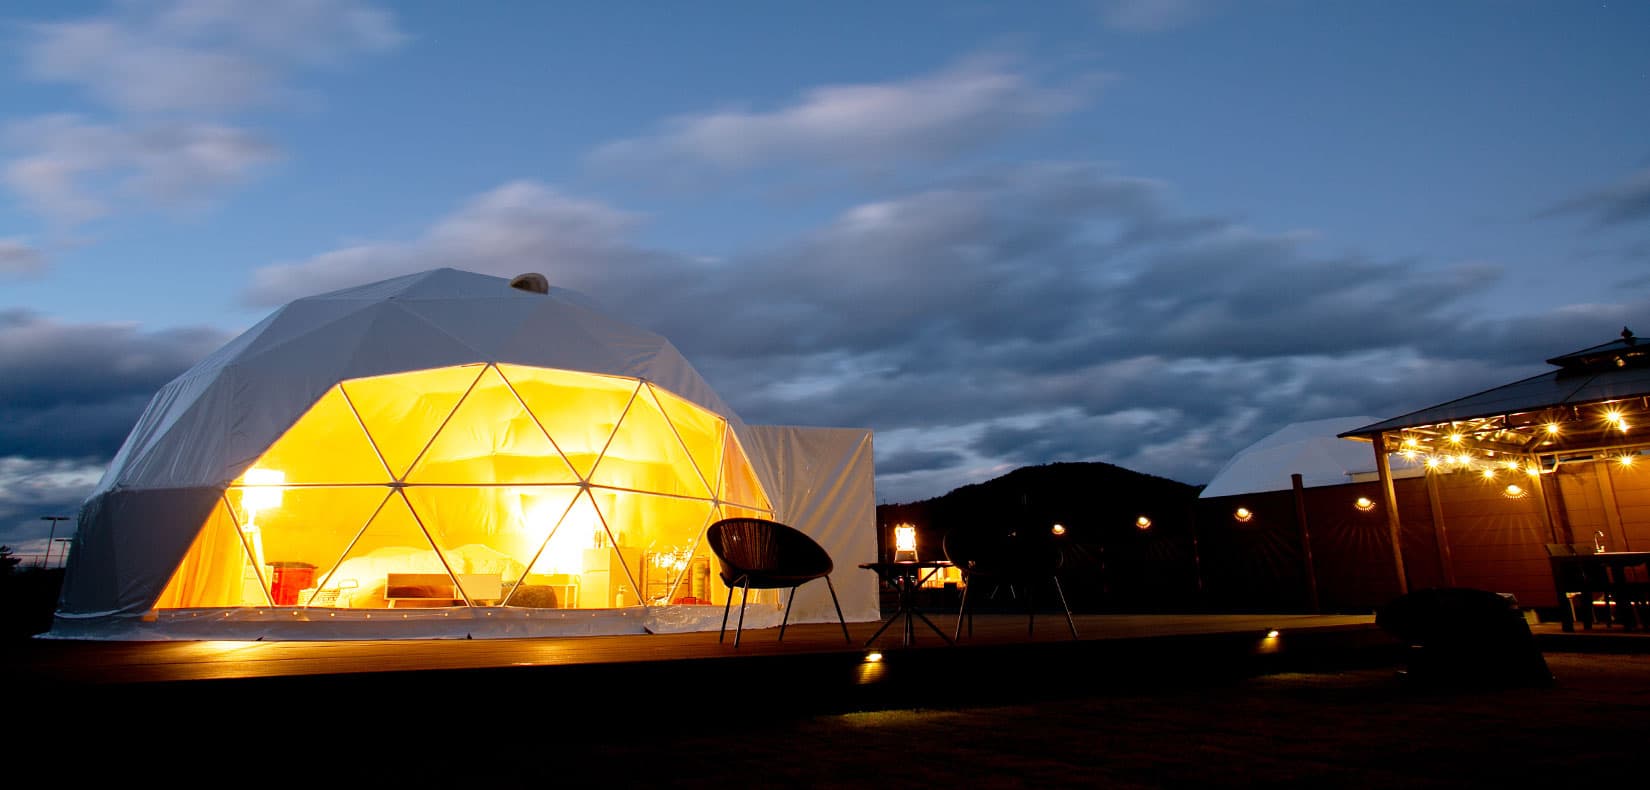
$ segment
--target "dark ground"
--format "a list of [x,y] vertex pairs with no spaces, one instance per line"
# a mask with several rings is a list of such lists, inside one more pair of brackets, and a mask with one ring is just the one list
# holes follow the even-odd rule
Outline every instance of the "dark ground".
[[[718,710],[714,688],[658,689],[657,700],[625,720],[604,719],[599,731],[579,731],[587,713],[603,697],[599,689],[524,688],[520,694],[447,705],[432,699],[431,716],[374,715],[374,702],[337,693],[318,698],[247,699],[231,695],[212,704],[74,713],[72,701],[45,751],[12,749],[12,757],[47,753],[58,766],[72,753],[98,757],[70,762],[82,773],[177,779],[208,767],[308,783],[326,776],[372,780],[525,779],[535,784],[641,786],[1132,787],[1262,785],[1387,787],[1400,786],[1573,786],[1611,779],[1642,787],[1650,736],[1650,655],[1550,653],[1546,657],[1559,682],[1551,688],[1424,692],[1407,688],[1391,667],[1273,675],[1189,685],[1166,682],[1078,697],[989,706],[946,706],[748,720]],[[450,703],[463,698],[463,689],[431,687],[431,695]],[[283,708],[314,711],[302,724],[276,714]]]

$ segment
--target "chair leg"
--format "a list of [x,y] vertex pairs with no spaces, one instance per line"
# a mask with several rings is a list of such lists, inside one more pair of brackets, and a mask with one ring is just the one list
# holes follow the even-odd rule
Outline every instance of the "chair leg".
[[729,611],[731,604],[732,593],[734,588],[731,584],[728,588],[727,600],[725,604],[724,615],[719,633],[719,643],[725,642],[725,627],[728,619]]
[[1028,638],[1034,637],[1035,610],[1034,605],[1034,586],[1028,582],[1025,585],[1025,598],[1028,616]]
[[1079,639],[1069,607],[1069,605],[1063,593],[1063,588],[1057,576],[1054,576],[1053,581],[1068,623],[1068,627],[1074,640]]
[[742,627],[746,606],[748,599],[749,586],[747,581],[746,585],[742,588],[741,603],[741,612],[736,633],[735,648],[739,647],[740,641],[742,634]]
[[787,598],[787,602],[779,634],[778,641],[782,641],[788,624],[788,619],[797,589],[798,588],[793,585]]
[[852,640],[846,627],[845,619],[842,614],[839,602],[832,583],[828,575],[825,578],[833,601],[833,605],[839,618],[839,623],[844,634],[845,640],[851,644]]
[[[967,610],[969,591],[972,585],[967,583],[963,588],[957,621],[953,637],[953,641],[960,639],[962,630],[963,623]],[[970,625],[970,636],[972,636],[972,629]]]

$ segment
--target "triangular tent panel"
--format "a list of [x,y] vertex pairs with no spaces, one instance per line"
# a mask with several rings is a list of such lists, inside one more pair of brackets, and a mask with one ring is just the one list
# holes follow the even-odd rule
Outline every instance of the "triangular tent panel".
[[403,479],[413,462],[424,450],[483,371],[484,365],[467,365],[349,380],[341,385],[361,419],[377,450],[383,457],[395,479]]
[[711,491],[696,470],[691,458],[662,412],[649,387],[638,391],[590,477],[591,484],[624,489],[709,498]]
[[488,367],[405,477],[408,483],[482,484],[571,483],[579,479],[496,368]]
[[409,486],[403,491],[471,602],[501,602],[525,574],[580,489],[575,485],[523,487]]
[[669,604],[669,595],[709,522],[714,505],[709,501],[617,491],[607,492],[597,491],[594,496],[601,505],[602,513],[618,547],[640,550],[639,565],[632,567],[646,602],[652,604]]
[[756,510],[771,511],[772,507],[745,454],[733,432],[728,430],[725,435],[721,488],[718,497],[721,501],[746,506]]
[[183,561],[172,575],[156,606],[169,609],[265,606],[271,605],[259,569],[252,561],[243,537],[230,516],[227,505],[221,501],[195,539]]
[[400,494],[391,494],[333,571],[324,577],[309,606],[356,609],[425,608],[463,605],[463,597],[421,525]]
[[499,369],[581,478],[588,478],[639,386],[635,380],[513,365],[500,365]]
[[306,605],[317,580],[325,578],[391,492],[383,486],[324,486],[306,487],[238,486],[229,488],[226,496],[258,567],[262,570],[275,606]]
[[721,458],[723,447],[722,435],[726,428],[726,421],[712,413],[664,390],[650,385],[649,390],[659,402],[667,418],[688,451],[708,488],[713,491],[718,490],[721,471]]
[[390,474],[362,428],[359,420],[339,387],[333,387],[236,481],[237,485],[252,483],[311,484],[370,484],[391,482]]

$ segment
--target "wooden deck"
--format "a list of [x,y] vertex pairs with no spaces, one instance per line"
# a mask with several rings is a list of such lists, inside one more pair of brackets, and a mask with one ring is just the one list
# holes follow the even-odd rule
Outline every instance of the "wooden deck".
[[[1035,634],[1028,637],[1024,615],[979,615],[972,635],[951,648],[919,622],[913,646],[901,647],[899,625],[890,628],[870,648],[863,644],[879,624],[850,623],[851,642],[845,642],[836,623],[792,626],[781,643],[776,629],[747,630],[739,647],[734,649],[732,632],[722,644],[715,632],[565,638],[324,642],[100,642],[33,640],[3,661],[9,676],[57,685],[107,685],[452,671],[551,669],[622,664],[639,673],[673,662],[751,662],[767,659],[823,657],[859,663],[872,651],[895,655],[934,654],[931,658],[1020,649],[1086,650],[1107,645],[1235,641],[1261,652],[1275,652],[1309,635],[1376,634],[1372,616],[1261,615],[1084,615],[1076,618],[1081,639],[1073,642],[1060,615],[1038,616]],[[948,630],[955,619],[939,615],[935,623]],[[1279,639],[1263,639],[1272,628],[1283,632]]]

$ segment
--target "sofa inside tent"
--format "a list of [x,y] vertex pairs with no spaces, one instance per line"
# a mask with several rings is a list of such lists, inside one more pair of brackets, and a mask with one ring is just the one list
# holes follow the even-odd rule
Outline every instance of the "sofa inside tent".
[[[702,535],[719,518],[754,516],[785,521],[814,536],[845,569],[875,556],[870,433],[863,430],[746,426],[664,339],[608,319],[577,295],[518,291],[501,279],[446,269],[294,302],[159,392],[85,508],[54,635],[125,638],[327,638],[607,633],[715,628],[727,594]],[[837,574],[845,611],[856,621],[877,618],[874,577]],[[829,604],[802,593],[793,620],[828,619]],[[772,591],[752,594],[756,626],[777,612],[780,598]]]

